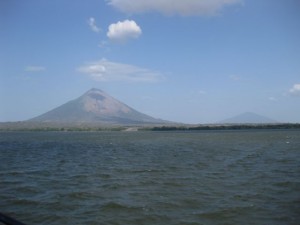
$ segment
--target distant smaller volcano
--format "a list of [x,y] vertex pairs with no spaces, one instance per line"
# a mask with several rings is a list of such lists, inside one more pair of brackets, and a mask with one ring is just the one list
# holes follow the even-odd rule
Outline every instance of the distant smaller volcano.
[[29,120],[33,122],[42,122],[65,123],[91,123],[114,124],[126,125],[137,124],[163,124],[168,122],[163,120],[154,118],[145,114],[139,112],[114,98],[109,95],[103,91],[98,89],[93,88],[87,92],[83,95],[76,99],[68,102],[50,111]]
[[267,117],[250,112],[246,112],[238,115],[231,118],[226,119],[219,122],[217,123],[228,124],[265,124],[278,123],[278,122],[274,120]]

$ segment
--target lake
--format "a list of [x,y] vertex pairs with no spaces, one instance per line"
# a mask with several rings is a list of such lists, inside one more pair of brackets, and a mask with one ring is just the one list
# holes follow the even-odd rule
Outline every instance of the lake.
[[190,225],[247,224],[298,225],[300,220],[300,130],[252,130],[250,131],[147,132],[0,132],[0,212],[7,214],[29,225],[39,224],[56,225],[66,224],[111,225],[148,225],[152,224],[171,225]]

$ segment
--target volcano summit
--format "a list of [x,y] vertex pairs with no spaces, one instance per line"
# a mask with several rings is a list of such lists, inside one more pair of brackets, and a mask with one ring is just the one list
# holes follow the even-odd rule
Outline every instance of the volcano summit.
[[76,99],[68,102],[50,111],[29,120],[33,122],[43,122],[66,123],[83,123],[116,124],[124,125],[141,124],[162,124],[168,122],[163,120],[154,118],[145,114],[139,112],[114,98],[109,95],[103,91],[98,89],[93,88],[87,92],[83,95]]

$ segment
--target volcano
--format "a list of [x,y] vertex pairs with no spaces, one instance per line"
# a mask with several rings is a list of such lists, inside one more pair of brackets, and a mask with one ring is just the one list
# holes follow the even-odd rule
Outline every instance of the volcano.
[[128,125],[137,124],[163,124],[168,122],[163,120],[154,118],[145,114],[141,113],[109,95],[102,90],[93,88],[78,98],[70,101],[58,107],[39,116],[33,118],[28,121],[35,122],[42,122],[65,123],[89,123],[112,124]]
[[267,124],[278,123],[278,122],[274,120],[267,117],[250,112],[246,112],[225,120],[219,122],[219,123],[236,124],[241,124],[245,123],[250,124]]

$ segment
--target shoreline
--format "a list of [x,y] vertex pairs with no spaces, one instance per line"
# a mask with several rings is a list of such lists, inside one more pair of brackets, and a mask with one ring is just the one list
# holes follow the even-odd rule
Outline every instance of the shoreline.
[[79,123],[75,124],[69,123],[41,123],[19,122],[7,122],[3,123],[0,123],[0,131],[59,131],[63,132],[72,131],[122,131],[130,132],[147,131],[205,131],[240,130],[267,130],[300,129],[300,123],[289,123],[267,124],[215,124],[201,125],[197,124],[193,125],[189,124],[135,124],[130,125],[112,124],[95,124]]

